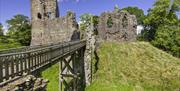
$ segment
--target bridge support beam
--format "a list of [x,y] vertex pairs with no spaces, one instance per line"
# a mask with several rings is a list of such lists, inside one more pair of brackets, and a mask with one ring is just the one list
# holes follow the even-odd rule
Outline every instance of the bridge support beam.
[[84,73],[84,49],[86,48],[82,48],[80,49],[79,50],[72,53],[71,54],[64,57],[63,57],[59,63],[59,70],[60,72],[59,77],[60,75],[59,82],[59,91],[85,91],[83,90],[85,86]]

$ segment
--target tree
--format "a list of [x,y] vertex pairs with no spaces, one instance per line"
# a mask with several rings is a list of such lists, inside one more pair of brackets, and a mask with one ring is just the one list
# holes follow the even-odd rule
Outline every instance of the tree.
[[146,32],[148,32],[146,36],[148,36],[148,39],[146,39],[150,41],[152,40],[156,37],[155,36],[156,31],[160,25],[177,25],[178,23],[178,18],[176,14],[176,12],[180,10],[180,8],[178,4],[177,3],[178,0],[175,1],[172,5],[170,11],[169,9],[169,13],[167,13],[167,11],[170,5],[168,4],[170,4],[169,0],[157,0],[153,6],[154,6],[153,8],[149,9],[148,14],[144,21],[145,25]]
[[15,15],[12,19],[8,20],[7,19],[8,27],[9,27],[8,30],[7,36],[8,36],[18,42],[21,43],[22,46],[28,46],[30,45],[31,37],[31,27],[30,20],[27,16],[21,15]]
[[91,20],[93,16],[93,15],[86,13],[80,16],[80,28],[81,30],[85,30],[91,23],[92,20]]
[[155,35],[155,38],[152,42],[152,44],[159,48],[161,48],[161,49],[170,53],[175,56],[180,57],[180,35],[179,37],[180,33],[180,25],[178,26],[174,25],[176,26],[172,25],[167,25],[163,26],[159,26]]
[[3,36],[3,26],[0,22],[0,36]]
[[93,23],[94,29],[93,31],[96,36],[98,33],[98,29],[97,31],[99,20],[99,16],[94,16],[90,14],[86,13],[80,16],[80,30],[82,31],[80,31],[82,35],[81,36],[82,39],[84,36],[84,32],[87,27],[90,26],[91,23]]
[[143,25],[143,21],[145,17],[144,12],[143,10],[138,8],[139,7],[127,7],[120,10],[125,11],[126,11],[133,15],[135,15],[137,19],[138,25]]
[[85,30],[92,22],[94,25],[94,27],[98,27],[97,26],[99,22],[99,17],[98,16],[94,16],[90,14],[86,13],[80,16],[80,29],[83,30]]
[[179,5],[180,5],[178,0],[174,0],[176,1],[170,3],[169,0],[157,0],[153,6],[153,8],[149,9],[148,14],[144,21],[145,26],[145,30],[144,30],[142,35],[144,39],[149,41],[155,46],[161,49],[170,53],[175,56],[180,57],[180,47],[179,49],[180,43],[180,36],[179,38],[180,32],[180,26],[178,18],[176,14],[176,12],[180,11],[180,9]]

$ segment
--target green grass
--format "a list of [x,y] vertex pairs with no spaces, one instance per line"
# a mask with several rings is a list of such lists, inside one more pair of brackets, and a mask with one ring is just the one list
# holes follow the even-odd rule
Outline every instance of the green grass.
[[51,66],[53,67],[50,67],[41,73],[42,78],[48,79],[49,81],[48,85],[47,86],[47,91],[58,91],[58,87],[59,83],[58,84],[59,80],[59,75],[58,77],[59,73],[59,64],[58,63],[54,65]]
[[154,47],[148,43],[144,42],[121,43],[108,42],[104,42],[106,43],[103,43],[98,51],[99,61],[98,67],[98,71],[93,75],[93,80],[92,84],[88,87],[87,86],[86,91],[176,91],[180,90],[180,59],[174,57]]
[[0,43],[0,50],[8,49],[13,48],[17,48],[22,46],[18,43],[10,43],[4,44],[6,43]]
[[[88,87],[87,86],[86,91],[173,91],[176,89],[180,89],[180,59],[174,57],[154,47],[148,43],[143,42],[127,43],[120,43],[107,42],[103,43],[98,51],[98,55],[100,59],[99,62],[98,66],[98,70],[93,76],[93,80],[92,84]],[[51,82],[49,82],[47,87],[47,91],[58,91],[58,68],[59,68],[58,64],[56,64],[41,73],[42,77],[47,79]]]

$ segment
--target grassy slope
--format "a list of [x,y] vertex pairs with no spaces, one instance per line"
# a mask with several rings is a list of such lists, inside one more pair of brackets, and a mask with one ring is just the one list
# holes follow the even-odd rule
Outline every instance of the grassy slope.
[[172,56],[152,46],[148,43],[143,42],[129,43],[109,43],[107,42],[102,44],[98,52],[99,58],[100,58],[98,68],[99,66],[99,69],[95,75],[93,77],[93,82],[90,86],[85,89],[88,91],[174,91],[178,89],[180,90],[180,59],[172,57]]

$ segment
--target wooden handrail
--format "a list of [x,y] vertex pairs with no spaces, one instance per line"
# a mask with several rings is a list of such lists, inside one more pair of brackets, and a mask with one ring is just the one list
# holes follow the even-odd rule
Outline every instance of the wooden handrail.
[[[32,71],[40,69],[43,66],[51,63],[52,61],[53,60],[68,54],[70,53],[78,50],[85,47],[86,45],[86,41],[84,40],[80,41],[74,41],[62,43],[56,44],[50,44],[52,45],[38,47],[27,50],[21,50],[17,49],[18,51],[16,52],[0,54],[0,83],[7,81],[16,77],[16,76],[23,75],[23,73],[32,72]],[[9,52],[11,51],[10,49]]]

